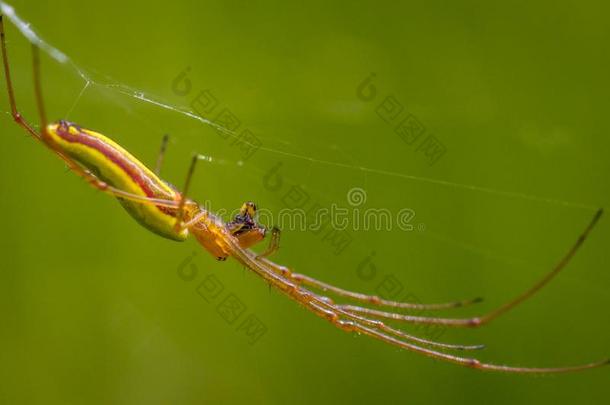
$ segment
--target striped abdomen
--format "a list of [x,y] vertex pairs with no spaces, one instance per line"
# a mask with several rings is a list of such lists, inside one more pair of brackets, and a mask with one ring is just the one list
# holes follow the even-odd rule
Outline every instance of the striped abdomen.
[[[101,180],[117,188],[136,195],[171,201],[179,201],[180,194],[157,176],[138,160],[118,144],[103,135],[63,120],[47,126],[47,132],[56,146],[63,152],[96,175]],[[187,230],[177,233],[174,229],[176,218],[176,209],[130,201],[119,198],[120,202],[130,215],[145,227],[161,236],[171,239],[181,241],[187,238],[188,234]]]

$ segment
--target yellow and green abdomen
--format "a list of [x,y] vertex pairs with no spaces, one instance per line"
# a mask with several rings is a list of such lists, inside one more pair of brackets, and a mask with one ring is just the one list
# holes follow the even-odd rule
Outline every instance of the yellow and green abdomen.
[[[110,139],[101,134],[80,127],[65,120],[60,122],[48,125],[47,130],[53,141],[60,150],[92,172],[101,180],[118,189],[140,196],[171,201],[179,201],[181,195],[161,179],[122,147]],[[173,240],[182,241],[186,239],[188,235],[187,229],[179,233],[174,230],[176,218],[176,209],[127,200],[119,198],[119,202],[134,219],[148,229],[162,236]]]

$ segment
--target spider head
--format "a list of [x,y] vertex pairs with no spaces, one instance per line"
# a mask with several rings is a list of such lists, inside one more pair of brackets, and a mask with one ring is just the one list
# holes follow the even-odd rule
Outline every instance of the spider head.
[[238,214],[234,218],[232,221],[227,224],[229,228],[234,235],[238,235],[249,231],[259,226],[255,222],[256,209],[257,211],[256,205],[252,202],[245,202],[240,209]]
[[256,204],[250,201],[249,202],[245,202],[240,209],[240,215],[243,217],[248,217],[252,219],[255,217],[257,209]]

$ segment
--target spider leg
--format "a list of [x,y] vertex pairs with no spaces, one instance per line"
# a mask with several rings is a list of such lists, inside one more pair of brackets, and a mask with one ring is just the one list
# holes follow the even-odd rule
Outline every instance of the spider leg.
[[299,284],[309,286],[324,291],[331,292],[338,296],[375,305],[401,309],[420,310],[437,310],[461,307],[480,302],[481,298],[447,303],[425,304],[392,301],[383,299],[375,295],[368,295],[343,289],[302,274],[292,272],[289,268],[277,264],[265,258],[261,258],[261,261],[279,273]]
[[[542,368],[536,367],[517,367],[485,363],[473,358],[455,356],[416,345],[408,342],[408,340],[415,341],[431,346],[432,345],[449,348],[441,344],[413,337],[404,333],[390,328],[366,318],[354,316],[320,297],[301,288],[297,287],[290,295],[310,310],[339,328],[345,331],[365,334],[383,342],[430,357],[462,366],[484,370],[514,373],[560,373],[588,369],[610,364],[610,360],[606,359],[601,361],[587,364],[567,367],[546,367]],[[397,335],[395,338],[386,332]],[[285,283],[291,283],[287,279]],[[342,316],[348,318],[342,320]]]
[[[482,316],[469,318],[448,318],[413,316],[350,305],[343,305],[339,307],[350,312],[364,314],[375,317],[413,323],[441,325],[452,327],[478,327],[490,322],[532,296],[543,287],[566,266],[586,239],[602,215],[603,210],[599,209],[591,221],[566,254],[551,270],[530,288],[515,298]],[[385,301],[373,296],[350,292],[316,280],[308,276],[292,273],[288,268],[276,264],[268,260],[264,260],[266,264],[297,283],[311,286],[335,293],[337,295],[372,304],[397,308],[430,310],[444,308],[452,304],[417,304],[390,302]],[[453,306],[461,306],[454,303]]]
[[[351,313],[336,306],[331,299],[316,294],[300,286],[288,278],[262,263],[256,258],[255,253],[249,250],[239,248],[239,242],[236,238],[232,236],[226,239],[232,250],[232,256],[249,269],[264,279],[272,286],[286,294],[318,315],[328,320],[329,312],[327,311],[332,311],[332,317],[339,315],[347,317],[351,319],[363,322],[371,327],[378,328],[403,339],[417,342],[425,345],[438,347],[446,349],[463,350],[474,350],[484,348],[480,345],[455,345],[437,342],[413,336],[399,330],[394,329],[377,320],[368,319],[356,314]],[[325,310],[320,312],[320,308]]]
[[32,45],[32,57],[34,82],[36,101],[40,119],[41,131],[39,134],[30,123],[24,119],[17,107],[14,91],[12,83],[7,51],[3,21],[0,14],[0,45],[2,52],[4,72],[11,112],[13,118],[16,123],[23,128],[35,139],[43,144],[63,160],[70,170],[82,178],[95,188],[106,193],[117,197],[147,204],[169,207],[176,207],[178,203],[171,201],[151,198],[129,193],[111,186],[100,180],[94,175],[77,164],[73,159],[61,152],[48,135],[46,125],[47,124],[43,101],[40,77],[40,67],[39,50],[37,46]]
[[169,140],[169,136],[168,134],[164,134],[161,144],[155,167],[154,173],[158,176],[160,176],[163,163],[167,148],[167,147]]
[[0,40],[3,58],[3,65],[9,101],[12,116],[15,122],[22,127],[36,139],[41,141],[41,137],[27,121],[23,117],[18,110],[15,99],[8,59],[6,45],[4,26],[3,24],[2,15],[0,15]]
[[429,346],[433,345],[448,348],[442,344],[421,339],[417,340],[412,336],[400,333],[395,337],[383,332],[397,331],[390,328],[385,330],[377,326],[364,325],[362,321],[369,323],[367,318],[354,318],[347,314],[348,319],[342,319],[340,315],[347,315],[342,311],[333,305],[325,302],[317,302],[313,300],[306,303],[313,312],[322,313],[322,316],[337,327],[345,331],[365,334],[380,341],[436,359],[466,367],[489,371],[493,371],[513,373],[536,373],[540,374],[551,373],[565,373],[599,367],[610,364],[610,358],[587,364],[564,367],[521,367],[484,363],[474,358],[456,356],[427,348],[409,342],[414,340]]
[[384,311],[363,307],[351,305],[338,305],[338,307],[346,311],[370,316],[377,318],[399,321],[416,324],[423,324],[440,325],[452,327],[477,327],[482,325],[481,321],[482,317],[464,318],[451,318],[429,317],[410,315],[392,312]]
[[279,228],[274,226],[271,230],[271,238],[268,246],[264,252],[257,256],[257,259],[269,257],[270,256],[279,250],[280,246],[280,236],[281,232]]
[[[370,319],[355,314],[336,306],[332,300],[327,297],[316,294],[302,287],[296,286],[289,294],[291,297],[325,319],[335,323],[337,317],[343,316],[353,321],[384,332],[406,341],[416,342],[426,346],[435,347],[452,350],[476,350],[483,349],[485,345],[461,345],[444,343],[426,339],[415,336],[389,326],[378,320]],[[279,277],[286,284],[290,283],[289,280]]]
[[[180,201],[178,204],[178,208],[176,217],[175,230],[181,230],[189,227],[188,224],[192,224],[197,223],[192,220],[194,219],[189,220],[187,224],[184,224],[183,221],[185,210],[188,203],[196,204],[188,200],[187,196],[195,169],[198,161],[208,159],[207,157],[200,154],[194,154],[190,164],[182,191]],[[205,214],[206,210],[203,210],[202,214],[204,214],[203,217],[208,216]]]
[[318,296],[326,306],[330,307],[333,311],[339,315],[344,316],[354,321],[376,329],[407,341],[416,342],[426,346],[437,347],[445,349],[460,350],[477,350],[484,349],[485,345],[463,345],[449,344],[421,338],[407,333],[401,330],[393,328],[377,320],[364,317],[347,310],[336,304],[326,297]]
[[563,373],[577,371],[599,367],[610,364],[610,360],[606,359],[601,361],[580,365],[564,367],[547,367],[543,368],[535,367],[516,367],[482,362],[477,359],[457,356],[440,352],[426,348],[397,339],[373,328],[365,326],[356,321],[339,319],[335,321],[337,327],[349,332],[361,333],[397,347],[422,354],[429,357],[467,367],[481,370],[514,373],[536,373],[540,374],[553,373]]
[[[340,329],[350,332],[362,333],[387,343],[437,359],[467,367],[484,370],[517,373],[558,373],[582,370],[610,364],[610,360],[606,359],[598,362],[568,367],[546,368],[538,368],[516,367],[485,363],[473,358],[455,356],[422,347],[391,336],[373,326],[366,326],[351,317],[349,313],[334,305],[331,301],[310,292],[299,286],[289,279],[284,277],[275,270],[258,260],[253,252],[240,248],[237,240],[228,234],[224,241],[230,249],[233,257],[246,267],[278,289],[298,302],[317,315],[327,320]],[[351,318],[347,320],[342,319],[342,315]],[[364,318],[357,318],[370,322],[375,322]],[[376,323],[370,323],[370,325],[381,325]]]
[[452,327],[479,327],[488,323],[510,310],[533,295],[543,287],[567,265],[576,252],[586,239],[602,215],[603,211],[601,208],[596,213],[591,221],[566,254],[554,267],[531,287],[512,300],[481,316],[469,318],[450,318],[430,317],[414,316],[395,313],[373,309],[349,305],[340,306],[347,311],[364,314],[378,318],[389,319],[411,323],[441,325]]

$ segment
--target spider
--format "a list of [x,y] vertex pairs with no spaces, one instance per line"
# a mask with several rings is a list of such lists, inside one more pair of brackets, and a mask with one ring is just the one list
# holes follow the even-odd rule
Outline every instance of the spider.
[[[130,215],[143,226],[162,237],[177,241],[184,241],[192,234],[206,250],[219,260],[234,259],[278,290],[310,311],[342,330],[366,335],[386,343],[433,358],[467,367],[483,370],[516,373],[558,373],[594,368],[610,363],[609,359],[581,365],[562,367],[520,367],[480,362],[476,358],[446,353],[452,350],[467,351],[481,349],[481,345],[458,345],[433,341],[412,335],[387,324],[383,320],[473,328],[485,325],[532,296],[564,268],[585,240],[602,215],[601,208],[563,258],[538,282],[512,300],[481,316],[470,318],[423,317],[405,314],[399,310],[435,310],[460,307],[480,301],[479,299],[435,304],[423,304],[385,300],[379,297],[346,290],[298,273],[268,259],[279,248],[280,232],[278,228],[271,228],[271,241],[263,254],[257,254],[249,248],[265,239],[268,229],[256,222],[256,204],[245,202],[238,215],[228,224],[187,196],[189,188],[200,154],[193,157],[181,192],[160,178],[160,170],[167,144],[167,137],[164,138],[155,170],[151,170],[111,139],[101,134],[64,120],[47,123],[41,86],[39,48],[32,43],[33,81],[40,126],[38,132],[18,111],[11,79],[2,16],[0,16],[0,38],[5,78],[12,117],[17,124],[61,159],[72,172],[86,180],[93,187],[116,198]],[[329,293],[352,304],[340,303],[325,294]]]

